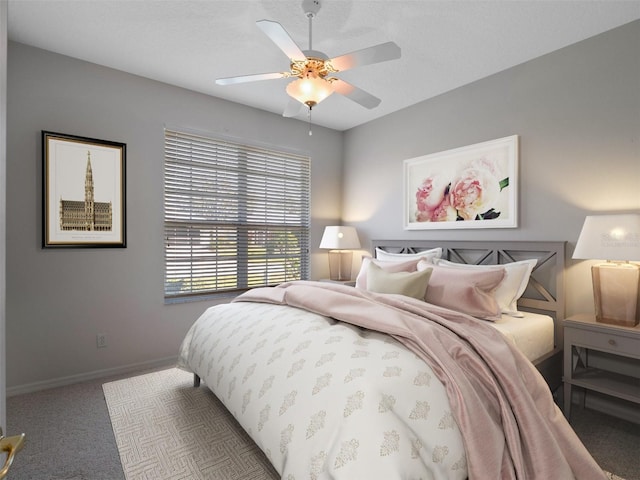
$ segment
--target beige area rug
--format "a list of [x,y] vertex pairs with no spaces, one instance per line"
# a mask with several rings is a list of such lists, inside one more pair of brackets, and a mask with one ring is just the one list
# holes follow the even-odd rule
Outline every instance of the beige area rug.
[[175,480],[179,479],[236,480],[268,480],[281,478],[260,450],[221,403],[206,386],[193,388],[193,374],[174,368],[103,384],[103,388],[126,480]]
[[[104,384],[103,388],[125,476],[129,480],[199,480],[268,480],[280,478],[264,455],[217,398],[205,385],[194,389],[192,374],[174,368]],[[624,480],[618,476],[607,474],[610,480]]]

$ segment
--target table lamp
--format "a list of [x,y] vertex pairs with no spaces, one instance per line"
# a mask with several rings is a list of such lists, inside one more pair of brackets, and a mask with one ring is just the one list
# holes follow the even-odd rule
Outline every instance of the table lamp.
[[578,239],[573,256],[574,259],[591,259],[606,260],[606,262],[592,266],[592,276],[596,321],[606,323],[632,327],[640,323],[640,265],[628,261],[640,261],[640,214],[618,214],[616,215],[599,215],[587,216]]
[[351,279],[351,273],[353,253],[351,250],[360,248],[360,244],[355,227],[345,226],[326,226],[322,238],[319,248],[324,249],[328,249],[330,275],[330,279],[336,281],[347,281]]

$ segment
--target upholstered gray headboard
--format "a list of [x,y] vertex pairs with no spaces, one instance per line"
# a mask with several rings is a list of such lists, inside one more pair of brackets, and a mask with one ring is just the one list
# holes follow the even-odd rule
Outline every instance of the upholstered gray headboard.
[[459,263],[485,265],[503,264],[521,260],[534,258],[538,260],[526,290],[517,305],[523,310],[549,315],[555,320],[555,353],[561,350],[563,345],[563,336],[562,321],[565,315],[564,279],[565,259],[565,241],[459,241],[411,240],[372,240],[372,255],[375,256],[375,249],[380,248],[386,251],[400,253],[415,253],[422,250],[440,247],[444,250],[442,258]]

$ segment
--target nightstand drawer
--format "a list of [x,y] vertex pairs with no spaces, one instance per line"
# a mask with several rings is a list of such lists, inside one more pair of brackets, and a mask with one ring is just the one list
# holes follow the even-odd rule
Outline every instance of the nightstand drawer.
[[607,333],[603,333],[596,335],[588,331],[570,328],[566,328],[564,332],[571,344],[627,356],[639,358],[640,356],[637,339]]

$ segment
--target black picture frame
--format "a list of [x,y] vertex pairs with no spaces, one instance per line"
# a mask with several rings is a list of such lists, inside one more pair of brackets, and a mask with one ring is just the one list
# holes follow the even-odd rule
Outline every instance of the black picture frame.
[[43,168],[42,209],[42,248],[126,248],[126,144],[117,142],[53,132],[42,130],[42,164]]

